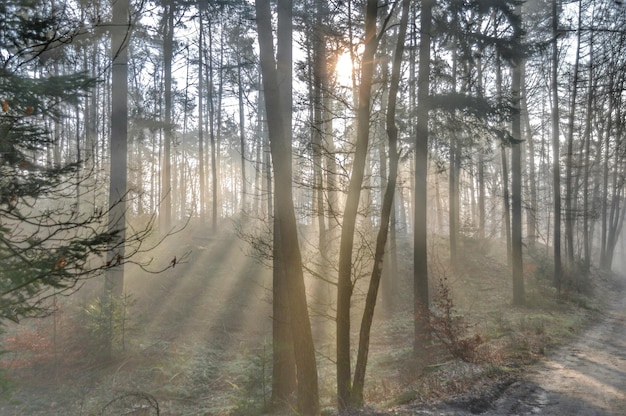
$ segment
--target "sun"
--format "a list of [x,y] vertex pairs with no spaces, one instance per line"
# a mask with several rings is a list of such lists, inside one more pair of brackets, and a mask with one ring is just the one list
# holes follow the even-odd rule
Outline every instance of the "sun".
[[335,67],[335,72],[337,81],[340,85],[344,85],[348,86],[352,84],[353,68],[351,57],[349,53],[343,52],[337,59]]

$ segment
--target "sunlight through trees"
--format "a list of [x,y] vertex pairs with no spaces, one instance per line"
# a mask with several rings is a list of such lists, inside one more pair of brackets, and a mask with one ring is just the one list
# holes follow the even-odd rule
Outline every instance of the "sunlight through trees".
[[[186,273],[202,275],[220,300],[227,294],[234,300],[246,285],[263,287],[268,309],[247,298],[258,315],[241,326],[263,328],[271,345],[268,364],[271,383],[263,390],[264,406],[273,410],[297,409],[299,414],[318,415],[325,405],[348,411],[368,404],[370,353],[384,329],[404,318],[402,349],[415,375],[432,363],[441,346],[433,320],[443,325],[472,357],[486,338],[459,338],[462,314],[451,330],[454,305],[491,304],[489,289],[472,301],[462,298],[478,285],[473,264],[478,258],[498,270],[497,290],[502,290],[511,309],[532,308],[546,294],[556,303],[589,290],[595,274],[624,269],[625,159],[626,7],[615,1],[500,0],[343,1],[321,0],[192,1],[182,0],[5,0],[0,5],[0,317],[4,322],[51,315],[56,349],[60,311],[84,302],[82,320],[112,323],[120,313],[106,308],[145,291],[171,315],[182,289],[186,296],[197,290],[203,305],[211,302]],[[106,357],[112,363],[126,352],[126,341],[120,346],[111,323]],[[189,305],[188,316],[175,315],[182,329],[203,316]],[[142,299],[128,305],[130,319],[143,316]],[[158,312],[140,325],[147,334],[163,316]],[[260,263],[255,267],[233,254],[239,243],[246,255]],[[219,314],[204,312],[207,322]]]

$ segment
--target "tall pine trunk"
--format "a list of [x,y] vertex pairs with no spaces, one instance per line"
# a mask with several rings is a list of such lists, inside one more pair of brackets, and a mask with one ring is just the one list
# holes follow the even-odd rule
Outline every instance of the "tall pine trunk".
[[421,2],[419,60],[417,87],[417,124],[415,140],[415,156],[413,208],[414,216],[414,289],[414,352],[415,356],[421,356],[428,337],[425,309],[429,308],[428,272],[427,261],[427,191],[429,118],[430,102],[430,84],[429,80],[430,72],[430,59],[432,20],[432,10],[435,4],[435,0],[422,0]]
[[174,45],[173,41],[174,1],[170,0],[165,3],[164,18],[164,38],[163,49],[164,71],[164,135],[163,152],[161,192],[162,197],[160,214],[161,226],[163,232],[167,232],[171,226],[172,212],[171,160],[171,146],[173,139],[172,112],[172,69],[173,51]]
[[552,7],[552,31],[553,37],[551,70],[552,116],[552,158],[554,217],[553,249],[554,265],[554,284],[558,291],[561,291],[562,279],[561,238],[561,188],[560,165],[559,125],[558,78],[557,66],[558,64],[558,43],[557,39],[558,33],[558,0],[553,0]]
[[[512,72],[512,97],[513,101],[512,130],[512,137],[518,141],[512,145],[511,159],[512,193],[512,212],[511,235],[513,295],[513,305],[523,305],[525,301],[523,273],[522,240],[522,179],[521,156],[521,124],[520,103],[521,81],[522,67],[524,64],[522,59],[518,59],[514,64]],[[521,4],[516,6],[516,13],[521,17]],[[515,35],[521,37],[520,32]]]
[[[256,6],[262,81],[265,97],[268,126],[275,184],[275,207],[280,239],[280,257],[283,264],[284,277],[288,294],[288,301],[295,360],[297,371],[297,406],[299,414],[315,416],[319,413],[319,401],[317,369],[311,327],[309,318],[297,229],[292,190],[291,142],[287,140],[288,134],[285,130],[284,116],[288,110],[281,102],[283,97],[280,91],[277,65],[273,53],[270,0],[256,0]],[[281,37],[291,38],[291,1],[279,3],[279,42]]]

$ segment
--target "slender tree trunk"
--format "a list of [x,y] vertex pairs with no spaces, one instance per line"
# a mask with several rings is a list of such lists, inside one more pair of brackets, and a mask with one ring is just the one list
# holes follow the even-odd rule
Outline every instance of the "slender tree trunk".
[[527,237],[529,246],[532,247],[536,244],[537,228],[537,214],[538,210],[537,189],[537,181],[535,155],[535,145],[531,127],[527,104],[527,97],[525,75],[526,71],[525,63],[521,69],[522,71],[520,112],[525,128],[525,133],[524,137],[527,144],[528,174],[528,181],[530,201],[526,210],[527,220]]
[[429,116],[430,104],[429,92],[430,88],[429,80],[432,18],[432,10],[435,4],[435,0],[421,0],[420,31],[421,35],[419,49],[417,123],[415,140],[414,205],[414,327],[414,356],[421,356],[426,342],[429,337],[425,320],[426,316],[424,310],[429,308],[428,272],[427,259],[427,191]]
[[353,289],[352,270],[352,257],[356,220],[366,164],[369,138],[371,90],[374,70],[374,56],[377,48],[376,25],[378,0],[368,0],[366,4],[365,31],[365,47],[362,58],[360,84],[358,88],[357,126],[355,151],[344,211],[340,242],[339,255],[338,286],[336,319],[337,325],[337,392],[339,409],[342,411],[350,407],[351,399],[351,390],[350,307]]
[[553,0],[552,7],[552,29],[553,33],[552,58],[552,66],[551,70],[552,78],[551,84],[552,100],[552,156],[554,215],[554,231],[553,235],[554,265],[554,285],[560,293],[562,282],[561,238],[561,188],[560,165],[559,132],[559,113],[557,68],[558,62],[558,39],[557,41],[559,16],[558,9],[558,0]]
[[565,172],[565,230],[567,242],[566,243],[567,262],[570,268],[574,266],[574,203],[573,170],[574,122],[577,108],[576,103],[578,89],[580,53],[582,14],[582,0],[579,0],[578,15],[578,25],[576,46],[573,73],[571,101],[570,105],[568,123],[568,131],[566,157]]
[[587,92],[585,126],[583,136],[584,147],[583,196],[583,240],[584,258],[583,260],[585,272],[589,270],[591,265],[591,255],[592,239],[593,233],[591,232],[590,219],[590,210],[595,209],[589,205],[589,190],[591,171],[591,126],[593,110],[593,93],[595,81],[593,70],[594,66],[593,41],[593,31],[590,35],[589,46],[590,51],[589,58],[588,83]]
[[[512,130],[512,137],[520,142],[512,144],[511,160],[512,190],[512,227],[511,232],[513,295],[513,305],[523,305],[525,301],[523,273],[522,240],[522,185],[521,150],[521,130],[520,97],[522,68],[524,64],[520,58],[514,65],[512,73],[512,97],[513,101]],[[521,17],[521,4],[516,5],[516,14]],[[521,33],[516,34],[521,38]]]
[[381,221],[377,237],[374,262],[361,324],[358,350],[354,378],[352,396],[352,402],[354,406],[359,407],[363,406],[363,393],[367,361],[369,353],[370,333],[383,266],[384,255],[390,223],[396,184],[399,156],[397,148],[398,134],[398,129],[395,122],[396,106],[402,59],[408,19],[410,0],[402,0],[402,14],[393,63],[386,118],[386,125],[389,144],[389,173],[382,203],[381,216]]
[[324,31],[323,28],[323,17],[327,14],[324,0],[316,0],[316,23],[313,32],[313,70],[312,95],[313,118],[312,123],[312,141],[314,185],[315,215],[318,221],[318,241],[319,249],[324,258],[327,246],[325,217],[322,161],[323,139],[325,132],[325,126],[324,91],[323,87],[327,69],[327,61]]
[[198,59],[198,150],[199,188],[200,217],[203,224],[206,220],[206,179],[205,162],[204,139],[204,76],[204,63],[203,59],[204,51],[204,29],[203,14],[205,11],[205,3],[200,1],[199,22]]
[[505,242],[507,250],[507,263],[510,267],[512,263],[511,236],[511,207],[510,203],[509,180],[508,158],[506,150],[507,148],[503,143],[500,147],[501,155],[502,180],[503,194],[503,219],[505,234]]
[[173,139],[172,110],[172,82],[173,36],[174,6],[173,0],[169,0],[165,3],[164,18],[164,24],[165,30],[163,48],[164,70],[164,130],[163,156],[162,175],[162,196],[160,216],[162,229],[163,232],[167,232],[171,228],[172,212],[171,160],[171,146]]
[[[246,148],[245,125],[244,100],[244,92],[243,87],[244,83],[242,69],[243,62],[241,55],[241,51],[238,51],[238,97],[239,119],[239,131],[241,155],[241,206],[240,208],[242,212],[246,212],[247,196],[246,158]],[[239,45],[239,39],[238,42],[238,47]]]
[[[502,176],[503,200],[503,219],[505,234],[505,242],[507,250],[507,263],[510,267],[512,265],[511,236],[511,215],[510,211],[511,207],[510,203],[509,182],[508,160],[506,148],[507,148],[503,142],[500,147]],[[496,80],[497,96],[499,101],[503,102],[502,81],[502,73],[501,60],[498,55],[496,58]],[[497,35],[497,26],[496,28],[496,37]]]
[[[215,90],[213,78],[213,39],[212,26],[209,21],[208,28],[208,49],[206,59],[206,76],[208,83],[208,94],[209,116],[208,124],[210,141],[211,174],[212,188],[211,226],[214,234],[217,229],[218,206],[219,196],[218,157],[218,148],[217,144],[218,140],[221,122],[221,91],[218,95],[218,111],[215,110]],[[220,92],[222,81],[220,76]]]
[[[478,156],[478,167],[477,165],[478,182],[478,235],[480,239],[485,239],[485,200],[486,196],[485,189],[485,162],[484,151],[480,150]],[[479,98],[482,98],[484,94],[483,89],[483,73],[482,48],[476,63],[477,69],[477,86]]]

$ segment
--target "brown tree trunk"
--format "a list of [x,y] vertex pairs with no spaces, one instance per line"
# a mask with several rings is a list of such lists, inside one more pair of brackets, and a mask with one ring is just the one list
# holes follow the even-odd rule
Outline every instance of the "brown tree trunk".
[[552,66],[551,70],[552,76],[551,86],[552,98],[552,155],[554,218],[553,252],[554,262],[554,284],[558,291],[561,291],[562,277],[561,240],[561,183],[560,172],[559,125],[559,114],[558,91],[557,73],[558,57],[558,44],[557,40],[558,32],[558,0],[553,0],[552,9],[552,33],[554,38],[552,48]]
[[374,57],[377,46],[376,22],[378,5],[378,0],[368,0],[366,6],[365,29],[365,47],[362,58],[360,84],[358,88],[357,126],[355,152],[343,217],[339,251],[337,309],[336,313],[337,331],[337,396],[339,409],[344,410],[350,407],[351,400],[351,390],[350,307],[353,289],[352,272],[352,255],[356,220],[367,158],[367,152],[369,139],[371,90],[374,70]]
[[[288,295],[289,308],[297,374],[298,410],[300,414],[316,416],[319,412],[319,401],[317,368],[306,296],[292,190],[291,144],[286,138],[284,115],[288,109],[282,106],[277,66],[273,55],[270,0],[256,0],[256,6],[262,81],[265,95],[267,116],[275,184],[275,206],[281,243],[280,248]],[[280,26],[289,33],[279,30],[279,36],[291,35],[291,2],[281,2],[280,6],[287,9],[278,12],[283,20]],[[287,13],[288,21],[284,21],[286,16],[282,13]]]
[[398,129],[395,123],[396,106],[398,89],[400,78],[400,72],[408,19],[410,0],[402,0],[402,14],[392,68],[392,74],[389,92],[386,120],[386,125],[389,144],[389,173],[382,203],[381,220],[376,242],[375,256],[373,260],[374,264],[371,275],[360,330],[360,334],[351,401],[355,407],[361,407],[363,403],[363,393],[366,369],[369,352],[370,335],[378,291],[382,274],[385,248],[387,242],[396,184],[399,156],[397,148],[398,136]]
[[[522,185],[521,150],[521,124],[520,103],[521,77],[523,62],[520,58],[514,65],[512,72],[512,97],[513,101],[512,130],[512,137],[518,141],[512,145],[511,159],[512,191],[512,212],[511,235],[513,296],[513,305],[524,305],[525,299],[523,273],[522,240]],[[521,17],[521,4],[516,5],[516,14]],[[521,37],[520,32],[515,35]]]
[[427,191],[429,116],[430,104],[429,91],[430,59],[432,20],[432,10],[435,4],[435,0],[421,0],[420,30],[421,36],[419,48],[417,123],[415,142],[414,203],[414,340],[414,355],[422,356],[424,347],[429,336],[425,319],[424,310],[429,308],[428,274],[427,259]]
[[172,211],[171,163],[171,144],[173,139],[172,112],[172,71],[173,49],[173,38],[174,4],[173,0],[170,0],[165,3],[164,18],[164,38],[163,49],[164,71],[164,137],[163,150],[162,181],[161,183],[162,195],[160,215],[162,231],[167,233],[171,227]]

